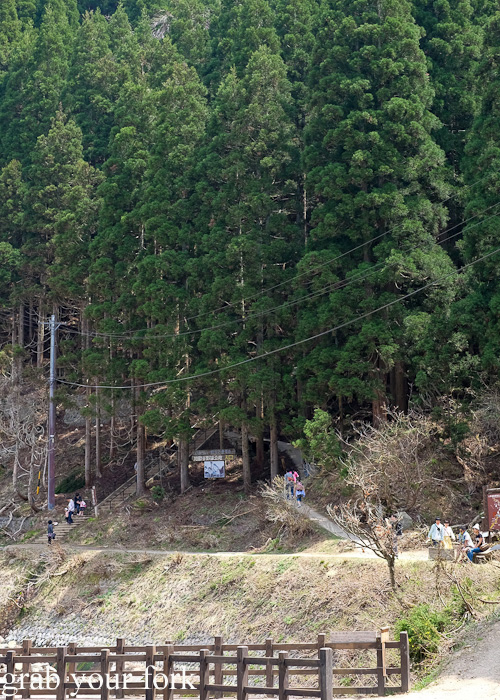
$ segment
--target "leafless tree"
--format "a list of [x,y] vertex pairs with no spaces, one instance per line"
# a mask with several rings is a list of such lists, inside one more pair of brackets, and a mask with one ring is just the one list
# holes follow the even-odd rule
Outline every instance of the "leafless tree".
[[[22,500],[29,502],[31,507],[36,511],[35,496],[38,471],[44,471],[46,462],[47,448],[46,426],[47,404],[46,392],[44,388],[37,389],[23,384],[21,380],[12,373],[4,372],[0,380],[0,463],[12,465],[12,485],[15,492]],[[23,479],[26,485],[23,489]]]
[[340,527],[348,533],[357,546],[371,551],[378,557],[385,560],[388,566],[391,586],[394,592],[396,589],[395,563],[398,555],[397,538],[396,531],[389,520],[383,516],[383,510],[375,490],[369,484],[361,483],[356,474],[351,474],[349,481],[353,486],[356,481],[362,495],[358,499],[349,501],[337,506],[328,506],[327,510],[332,520]]

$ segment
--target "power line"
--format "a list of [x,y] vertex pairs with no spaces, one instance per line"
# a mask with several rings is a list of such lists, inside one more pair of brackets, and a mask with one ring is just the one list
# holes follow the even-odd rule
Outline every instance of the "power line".
[[[305,296],[289,300],[280,305],[252,313],[244,317],[228,320],[211,326],[183,331],[177,333],[150,335],[139,339],[129,335],[90,334],[96,338],[107,338],[115,340],[135,340],[152,341],[162,339],[175,339],[186,336],[198,335],[206,331],[213,331],[237,324],[246,323],[256,318],[268,315],[276,311],[303,303],[334,290],[340,290],[357,281],[362,281],[382,268],[386,261],[381,261],[371,268],[347,279],[330,283],[318,291],[312,292]],[[441,235],[465,225],[474,219],[499,205],[500,201],[474,215],[444,230]],[[459,235],[461,230],[439,242],[440,245]],[[473,228],[484,223],[496,215],[492,215],[468,228]],[[76,329],[67,329],[67,331],[82,336],[87,335]],[[404,253],[409,253],[420,248],[420,246],[414,246],[402,251]],[[139,330],[133,332],[138,333],[143,332]]]
[[172,384],[199,379],[217,374],[259,360],[319,338],[342,329],[359,321],[371,316],[411,297],[433,286],[442,281],[467,269],[499,252],[500,246],[492,251],[463,266],[424,285],[373,310],[363,314],[327,330],[314,335],[250,358],[216,369],[189,376],[179,377],[174,379],[131,386],[93,385],[76,383],[58,379],[57,381],[62,384],[75,387],[97,389],[142,389],[166,386]]
[[[304,272],[294,276],[289,279],[267,288],[245,298],[237,302],[239,304],[247,302],[251,300],[292,282],[335,262],[352,253],[390,234],[404,226],[404,222],[354,247]],[[137,333],[146,332],[151,328],[144,328],[128,331],[127,335],[116,333],[89,333],[89,337],[101,337],[121,339],[127,339]],[[474,187],[491,176],[485,175],[484,177],[472,184],[464,186],[461,190],[441,201],[436,203],[442,205],[460,195],[466,190]],[[184,319],[186,322],[192,320],[234,307],[237,304],[231,302],[223,306],[210,311],[201,313]],[[459,223],[456,226],[466,223],[467,220]],[[450,229],[445,229],[444,233]]]

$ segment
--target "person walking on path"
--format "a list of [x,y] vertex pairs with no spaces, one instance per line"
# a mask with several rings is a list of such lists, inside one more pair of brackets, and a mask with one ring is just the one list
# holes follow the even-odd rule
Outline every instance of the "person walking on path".
[[48,541],[48,545],[51,545],[53,539],[55,539],[55,534],[54,532],[52,520],[48,521],[47,531]]
[[285,474],[285,491],[286,499],[289,500],[294,497],[294,479],[292,471],[288,470]]
[[484,538],[480,530],[479,523],[473,526],[474,542],[475,546],[466,553],[471,563],[473,563],[475,553],[479,553],[482,551],[482,547],[485,543]]
[[303,497],[305,497],[305,490],[303,484],[299,481],[298,480],[295,484],[295,492],[298,505],[300,505]]
[[434,546],[442,546],[443,539],[444,535],[444,528],[441,522],[440,517],[436,517],[435,523],[431,527],[428,534],[428,540],[429,538]]
[[80,508],[81,498],[79,494],[80,493],[77,493],[74,498],[75,512],[78,515],[80,512]]

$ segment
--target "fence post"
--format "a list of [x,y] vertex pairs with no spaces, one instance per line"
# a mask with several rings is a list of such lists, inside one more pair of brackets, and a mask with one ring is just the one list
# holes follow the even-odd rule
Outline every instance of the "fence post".
[[[115,662],[115,671],[117,678],[116,688],[115,693],[115,698],[120,699],[124,698],[123,685],[123,678],[124,662],[121,660]],[[125,647],[125,640],[122,638],[117,638],[116,643],[116,655],[123,655]]]
[[65,696],[66,668],[66,648],[62,647],[58,647],[56,653],[56,674],[59,678],[59,682],[58,686],[56,690],[56,700],[64,700]]
[[[21,691],[21,698],[29,698],[30,694],[30,678],[31,676],[30,671],[31,665],[28,661],[28,663],[23,663],[22,667],[23,679],[23,684],[27,685]],[[22,652],[24,656],[31,656],[32,640],[23,640],[22,645]]]
[[209,677],[209,663],[207,658],[210,653],[208,649],[203,649],[199,651],[200,657],[199,690],[200,700],[209,700],[210,692],[206,689],[210,682]]
[[245,660],[248,655],[248,646],[238,646],[237,651],[237,700],[247,700],[247,694],[245,688],[248,684],[248,665]]
[[325,647],[326,645],[326,634],[322,633],[318,634],[317,643],[318,654],[319,656],[319,651],[320,649]]
[[109,659],[110,649],[101,649],[100,662],[100,671],[103,682],[100,693],[101,700],[109,700],[110,693],[109,686]]
[[[222,663],[215,663],[214,670],[214,683],[217,685],[222,685],[224,676]],[[223,640],[222,636],[216,636],[214,639],[214,655],[219,656],[223,656]],[[214,695],[215,698],[222,698],[224,693],[217,691]]]
[[[70,642],[68,646],[67,652],[68,656],[75,655],[76,653],[77,645],[76,647],[76,642]],[[74,662],[70,662],[69,664],[68,662],[68,673],[70,677],[71,679],[73,674],[76,672],[76,666]]]
[[174,653],[174,647],[171,642],[167,642],[164,650],[163,661],[163,670],[164,674],[167,678],[167,682],[163,691],[163,700],[173,700],[174,694],[174,680],[173,675],[174,661],[173,657]]
[[408,632],[404,631],[400,633],[400,654],[401,676],[401,689],[403,693],[408,692],[410,688],[410,665]]
[[278,655],[279,662],[278,667],[278,677],[279,681],[278,690],[279,688],[278,700],[287,700],[287,692],[289,684],[288,672],[288,668],[286,665],[286,660],[288,656],[287,652],[281,651]]
[[[270,688],[274,687],[274,680],[273,665],[270,663],[266,663],[266,687]],[[273,657],[273,638],[267,638],[265,642],[266,647],[265,651],[265,655],[268,659]],[[269,695],[266,697],[275,697],[270,695]]]
[[320,663],[319,672],[319,686],[321,694],[321,700],[331,700],[333,693],[333,650],[327,646],[319,650],[319,659]]
[[378,696],[385,696],[385,685],[384,662],[384,657],[385,645],[382,639],[382,636],[380,632],[377,632],[376,646],[377,662],[377,686]]
[[[14,657],[15,652],[13,651],[7,651],[6,656],[6,674],[10,674],[10,678],[14,681],[15,662]],[[5,691],[5,687],[4,685],[4,689]]]
[[145,687],[146,687],[145,696],[146,700],[155,700],[156,692],[155,683],[156,671],[154,658],[156,651],[155,645],[146,646],[146,658]]

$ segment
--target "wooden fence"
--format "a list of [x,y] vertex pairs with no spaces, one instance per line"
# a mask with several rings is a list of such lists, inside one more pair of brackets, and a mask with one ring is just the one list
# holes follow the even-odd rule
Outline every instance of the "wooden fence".
[[[270,638],[262,644],[235,645],[223,643],[222,637],[216,637],[211,645],[180,645],[169,642],[162,645],[128,646],[123,639],[117,639],[116,644],[107,648],[78,646],[73,642],[66,647],[50,648],[33,647],[31,640],[25,640],[20,648],[0,649],[0,669],[4,675],[0,679],[0,688],[6,696],[24,698],[42,696],[59,700],[70,697],[94,696],[101,700],[120,699],[129,696],[151,700],[172,700],[176,696],[191,696],[206,700],[232,695],[238,700],[246,700],[255,695],[274,697],[283,700],[292,697],[317,698],[329,700],[335,695],[373,694],[383,696],[388,688],[393,692],[407,692],[409,688],[409,650],[407,632],[402,632],[398,641],[390,641],[387,627],[378,632],[341,632],[326,641],[326,635],[320,633],[315,643],[276,643]],[[376,665],[370,668],[334,668],[334,652],[344,650],[370,650],[376,657]],[[46,678],[47,664],[54,675],[53,690],[34,682],[35,672]],[[361,687],[351,684],[356,677],[372,675],[377,684]],[[388,650],[398,650],[392,657],[398,659],[398,666],[389,666]],[[388,684],[391,676],[400,676],[400,685]],[[346,685],[340,686],[335,681],[339,676]]]

